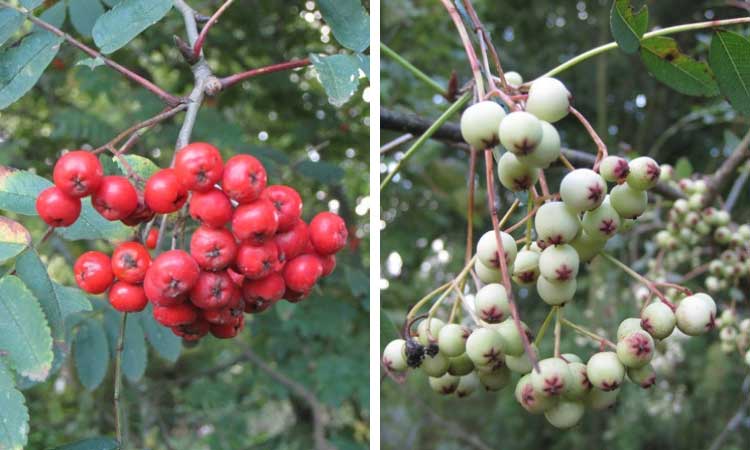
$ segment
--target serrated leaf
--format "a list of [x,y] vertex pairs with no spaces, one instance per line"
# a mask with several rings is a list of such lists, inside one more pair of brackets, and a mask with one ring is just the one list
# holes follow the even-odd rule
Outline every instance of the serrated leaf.
[[0,10],[0,46],[2,46],[8,39],[14,35],[16,31],[20,28],[24,21],[24,17],[21,13],[9,8]]
[[87,58],[80,60],[75,63],[76,66],[85,66],[92,70],[103,65],[104,65],[104,60],[99,57],[95,58]]
[[133,233],[132,229],[117,221],[109,221],[99,214],[93,207],[89,199],[83,199],[82,204],[82,209],[79,219],[72,225],[65,228],[56,228],[55,232],[66,240],[94,240],[98,239],[119,240],[125,239]]
[[745,115],[750,115],[750,41],[740,34],[728,31],[720,30],[715,33],[710,46],[709,60],[711,67],[716,75],[717,81],[722,94],[727,97],[729,101],[736,110]]
[[43,313],[36,299],[31,292],[17,276],[8,275],[0,279],[0,348],[7,352],[12,367],[20,374],[34,380],[45,380],[50,370],[53,358],[51,333]]
[[[68,345],[53,345],[53,359],[48,378],[59,372],[68,356]],[[16,380],[16,385],[20,390],[24,391],[40,384],[44,382],[44,380],[32,380],[27,377],[19,375]]]
[[168,328],[163,326],[155,321],[151,304],[149,304],[145,310],[136,315],[139,319],[148,341],[158,354],[167,360],[174,363],[178,359],[182,349],[182,340],[177,336]]
[[652,37],[641,42],[641,57],[649,72],[660,81],[675,90],[686,95],[699,96],[713,96],[718,95],[718,87],[712,71],[705,62],[698,61],[680,52],[675,40],[667,37]]
[[318,0],[317,4],[325,20],[331,28],[334,36],[341,45],[357,52],[361,52],[369,47],[370,37],[370,21],[369,16],[359,0]]
[[84,387],[90,391],[96,389],[102,382],[107,372],[110,357],[106,334],[100,322],[93,319],[86,319],[79,326],[78,331],[73,340],[73,354],[78,377]]
[[310,57],[318,76],[320,82],[327,93],[329,102],[335,106],[340,107],[349,100],[356,91],[359,84],[359,67],[360,63],[356,57],[351,55],[340,55],[322,56],[311,54]]
[[35,249],[30,249],[20,256],[16,263],[16,274],[25,284],[28,289],[33,293],[40,305],[46,317],[51,330],[52,337],[56,340],[62,340],[64,336],[64,326],[62,310],[63,299],[59,297],[48,274],[47,270]]
[[92,30],[92,35],[96,44],[104,54],[109,54],[124,46],[134,38],[149,27],[162,19],[172,8],[172,0],[123,0],[115,5],[112,9],[99,17]]
[[646,5],[643,5],[639,11],[635,12],[630,0],[614,0],[610,14],[610,27],[613,37],[621,49],[626,53],[631,54],[636,52],[640,46],[640,41],[648,26],[648,10]]
[[37,215],[35,205],[36,199],[41,191],[53,185],[49,180],[27,171],[22,171],[4,166],[0,166],[0,209],[6,210],[25,215]]
[[[160,169],[154,162],[147,158],[136,155],[123,155],[123,157],[130,166],[134,172],[142,178],[147,180]],[[114,157],[112,158],[122,173],[126,173],[124,166],[119,158]]]
[[0,216],[0,265],[15,257],[31,245],[31,236],[27,229],[20,224],[6,217]]
[[[42,20],[57,28],[61,28],[65,22],[66,14],[66,1],[59,1],[59,2],[50,7],[43,12],[39,17]],[[35,24],[34,29],[42,31],[43,29]]]
[[33,87],[59,50],[62,39],[46,31],[39,31],[31,34],[25,38],[17,45],[0,52],[0,110],[5,108],[20,98]]
[[103,1],[107,6],[112,7],[116,5],[122,1],[123,0],[103,0]]
[[102,437],[95,437],[57,447],[50,450],[117,450],[120,448],[118,442],[112,438]]
[[99,0],[68,0],[68,5],[71,21],[75,29],[83,36],[91,36],[91,32],[97,19],[105,12],[104,8]]
[[0,359],[0,425],[0,449],[21,450],[26,446],[29,429],[29,415],[24,396],[16,389],[13,376],[9,368]]
[[309,160],[305,160],[295,165],[295,170],[302,175],[328,185],[339,183],[344,175],[344,171],[338,166],[325,162],[314,162]]

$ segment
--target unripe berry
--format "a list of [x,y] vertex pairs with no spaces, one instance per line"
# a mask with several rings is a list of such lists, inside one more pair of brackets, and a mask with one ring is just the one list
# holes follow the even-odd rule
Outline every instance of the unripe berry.
[[720,338],[722,341],[729,342],[734,344],[738,334],[737,329],[731,326],[727,326],[722,328],[720,332]]
[[575,249],[579,256],[580,262],[589,262],[603,250],[606,244],[606,240],[595,239],[585,231],[581,231],[570,244]]
[[510,371],[506,367],[502,366],[496,370],[490,371],[482,371],[478,372],[478,376],[480,383],[484,386],[487,391],[497,391],[502,389],[509,384],[511,377]]
[[510,315],[510,310],[507,293],[505,289],[501,284],[496,283],[492,283],[484,286],[478,291],[475,297],[475,310],[480,319],[488,323],[499,323]]
[[511,191],[516,192],[527,190],[535,184],[538,178],[538,169],[525,164],[519,160],[517,156],[510,152],[505,152],[499,159],[497,168],[499,181],[505,188]]
[[747,365],[750,366],[750,350],[748,350],[745,354],[744,360]]
[[441,328],[438,334],[438,345],[441,353],[448,357],[455,357],[459,356],[465,352],[465,344],[470,332],[467,328],[457,324],[447,324]]
[[628,176],[630,169],[628,162],[624,158],[617,156],[608,156],[603,158],[599,166],[599,172],[603,179],[609,182],[618,182],[625,179]]
[[445,356],[440,353],[438,353],[433,356],[426,355],[420,367],[428,376],[433,377],[440,377],[447,373],[449,366],[449,360]]
[[502,361],[504,342],[502,336],[495,331],[489,328],[478,328],[471,333],[466,342],[466,353],[476,366],[490,366]]
[[[439,334],[441,330],[446,324],[440,319],[432,317],[434,318],[426,318],[420,322],[417,328],[417,339],[421,344],[425,346],[436,343],[438,342]],[[428,325],[429,327],[429,334],[428,331]]]
[[547,278],[548,281],[559,282],[564,282],[573,279],[577,276],[580,262],[578,254],[572,246],[565,244],[560,245],[555,245],[547,247],[542,253],[539,259],[539,269],[541,276]]
[[[517,373],[524,374],[531,372],[533,367],[526,353],[522,353],[521,355],[517,356],[505,355],[505,363],[509,370]],[[532,343],[531,348],[533,354],[538,356],[538,350],[536,346]]]
[[663,339],[669,336],[673,331],[676,324],[676,318],[674,312],[665,304],[661,302],[654,302],[646,307],[642,312],[640,326],[652,336],[656,339]]
[[[522,337],[516,327],[515,322],[512,318],[510,318],[498,324],[491,326],[491,328],[501,335],[503,342],[503,352],[505,355],[520,356],[524,354],[524,349]],[[521,322],[521,327],[526,334],[530,341],[533,340],[531,333],[525,323]]]
[[515,389],[515,397],[519,404],[531,414],[539,414],[554,406],[556,402],[555,398],[546,397],[534,389],[531,379],[531,374],[526,374],[519,379]]
[[405,353],[405,341],[402,339],[397,339],[388,343],[383,352],[382,361],[383,365],[389,370],[393,372],[403,372],[408,368]]
[[429,384],[432,389],[436,392],[443,395],[447,395],[451,394],[455,392],[458,386],[459,382],[459,377],[454,376],[449,374],[445,374],[439,377],[429,377]]
[[529,167],[538,168],[548,168],[550,164],[559,159],[561,151],[561,143],[559,134],[556,128],[548,122],[544,121],[540,121],[542,129],[542,137],[533,152],[524,155],[518,154],[517,157],[520,162]]
[[48,225],[52,227],[66,227],[72,225],[77,220],[80,215],[81,209],[81,202],[80,198],[72,197],[68,196],[56,186],[51,186],[40,193],[36,200],[35,204],[36,210],[41,219]]
[[462,114],[460,124],[462,136],[467,143],[478,150],[482,150],[493,147],[499,143],[498,132],[501,122],[506,116],[505,110],[498,104],[492,101],[482,101],[468,107]]
[[475,368],[474,364],[468,356],[464,353],[456,357],[448,358],[449,362],[448,373],[452,375],[459,376],[463,376],[473,372]]
[[[500,266],[499,253],[497,243],[497,238],[494,230],[490,230],[482,235],[477,244],[477,256],[478,260],[488,267],[498,269]],[[509,268],[517,256],[517,247],[514,238],[509,234],[501,231],[499,234],[505,256],[506,264]]]
[[624,339],[627,335],[633,332],[638,330],[642,330],[641,325],[641,319],[637,318],[627,318],[622,321],[618,327],[617,334],[617,341]]
[[544,396],[551,397],[561,396],[572,382],[572,377],[567,363],[560,358],[547,358],[538,362],[539,370],[534,369],[531,373],[531,381],[535,390]]
[[474,265],[474,269],[479,279],[484,283],[498,283],[502,282],[502,273],[497,269],[485,266],[478,258]]
[[535,80],[530,87],[526,106],[526,110],[540,119],[553,123],[567,116],[569,110],[571,94],[562,82],[554,78],[546,77]]
[[534,221],[535,229],[539,240],[547,244],[557,245],[571,242],[577,235],[581,227],[579,219],[575,212],[569,209],[564,202],[554,201],[543,204],[537,211]]
[[750,225],[747,224],[743,224],[738,227],[737,231],[743,240],[750,240]]
[[623,219],[634,219],[641,215],[646,210],[648,202],[647,192],[634,189],[627,183],[613,187],[610,192],[610,201],[612,206]]
[[620,361],[625,367],[632,368],[639,368],[649,363],[653,356],[654,350],[654,341],[650,334],[642,330],[636,330],[625,336],[622,340],[618,341],[616,350],[617,356]]
[[515,71],[509,71],[504,74],[506,82],[510,85],[515,87],[519,86],[523,84],[523,79],[521,75],[517,72]]
[[566,399],[577,400],[583,400],[588,393],[592,389],[592,385],[588,379],[586,365],[579,361],[569,361],[568,365],[571,375],[571,382],[567,389],[566,393],[564,395]]
[[545,412],[545,417],[549,423],[557,428],[564,429],[570,428],[576,425],[581,419],[585,411],[583,402],[562,400]]
[[698,211],[704,207],[705,201],[705,196],[702,194],[692,194],[688,199],[688,205],[690,209],[694,211]]
[[583,362],[583,361],[578,355],[571,353],[563,353],[559,356],[563,359],[568,363],[579,362]]
[[593,410],[602,410],[610,408],[616,403],[620,390],[619,388],[609,391],[605,391],[594,388],[589,393],[586,398],[585,403],[587,407]]
[[507,115],[500,123],[498,136],[503,147],[514,154],[525,155],[532,153],[540,142],[542,138],[542,129],[541,122],[533,115],[527,112],[521,111],[516,111]]
[[661,170],[660,166],[651,157],[637,157],[629,163],[630,168],[630,172],[627,177],[627,184],[637,190],[645,190],[653,188],[659,181]]
[[660,181],[666,182],[668,181],[672,181],[674,176],[674,168],[672,165],[666,164],[661,164],[660,168],[661,170],[660,177]]
[[540,253],[530,250],[523,249],[518,253],[513,264],[513,270],[512,275],[513,281],[522,286],[528,286],[535,283],[539,275],[539,263]]
[[480,387],[480,383],[479,378],[475,373],[471,373],[461,376],[458,385],[455,392],[456,396],[460,398],[464,398],[472,394]]
[[706,300],[695,295],[682,299],[678,305],[675,313],[677,327],[684,333],[691,336],[698,336],[714,329],[715,316]]
[[575,169],[567,174],[562,180],[560,186],[560,192],[561,198],[565,205],[573,211],[578,212],[589,211],[596,208],[601,205],[605,197],[607,189],[606,183],[602,177],[591,169]]
[[572,300],[575,294],[577,286],[577,282],[575,278],[572,278],[567,281],[559,282],[550,281],[541,275],[537,280],[536,286],[538,294],[543,301],[549,305],[554,306],[564,304]]
[[653,368],[650,364],[647,364],[642,367],[638,368],[627,368],[627,374],[628,378],[634,383],[640,386],[645,389],[649,388],[655,384],[656,380],[656,375]]
[[625,373],[625,369],[623,365],[619,360],[616,353],[612,352],[600,352],[593,355],[589,360],[587,364],[587,376],[594,387],[606,391],[611,391],[617,389],[622,383]]
[[608,195],[604,202],[598,208],[586,212],[583,217],[582,224],[583,229],[592,239],[604,241],[614,236],[619,228],[621,220],[619,215],[616,210],[612,207]]
[[729,243],[731,239],[731,231],[728,227],[724,226],[720,226],[715,230],[713,235],[714,239],[718,244],[725,245]]

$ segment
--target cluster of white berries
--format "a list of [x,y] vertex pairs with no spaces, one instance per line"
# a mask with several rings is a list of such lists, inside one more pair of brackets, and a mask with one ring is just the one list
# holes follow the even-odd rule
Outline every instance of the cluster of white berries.
[[744,356],[744,360],[747,365],[750,365],[750,318],[745,318],[738,322],[737,314],[735,309],[730,308],[723,311],[720,317],[716,322],[719,329],[719,333],[722,351],[726,353],[732,353],[737,352]]

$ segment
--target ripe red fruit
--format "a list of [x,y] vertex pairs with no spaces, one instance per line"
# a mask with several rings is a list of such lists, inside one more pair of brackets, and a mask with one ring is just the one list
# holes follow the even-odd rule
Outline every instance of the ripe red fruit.
[[336,259],[335,255],[331,254],[332,255],[328,255],[322,256],[323,255],[318,255],[320,259],[322,266],[322,272],[321,277],[326,277],[331,274],[334,270],[336,266]]
[[232,280],[237,286],[241,287],[245,279],[244,275],[241,274],[231,268],[228,268],[227,271]]
[[116,278],[131,284],[139,284],[143,282],[147,271],[151,263],[151,257],[147,249],[139,243],[130,241],[120,244],[114,251],[112,255],[112,269]]
[[190,298],[193,304],[199,308],[204,309],[218,309],[226,307],[230,302],[231,299],[237,297],[239,289],[225,270],[220,272],[201,272],[200,276],[190,292]]
[[233,209],[230,200],[223,191],[213,188],[205,192],[194,192],[191,197],[189,208],[189,212],[192,218],[200,222],[204,225],[216,228],[222,228],[232,219]]
[[36,210],[42,220],[49,225],[53,227],[66,227],[71,225],[76,221],[80,214],[81,210],[81,199],[68,196],[55,185],[46,189],[40,193],[36,200]]
[[110,259],[106,254],[96,251],[90,251],[82,254],[77,260],[74,266],[74,272],[76,281],[79,287],[86,292],[92,294],[100,294],[107,290],[113,282],[114,277]]
[[323,212],[316,215],[310,223],[309,230],[310,240],[318,253],[325,255],[336,253],[343,248],[346,244],[348,233],[344,220],[339,216],[330,212]]
[[303,253],[309,242],[308,226],[304,221],[298,220],[295,224],[292,229],[284,233],[280,233],[276,235],[274,240],[276,243],[279,250],[279,259],[282,261],[288,261]]
[[146,204],[149,208],[157,213],[165,214],[172,213],[180,209],[188,199],[188,193],[174,169],[161,169],[149,178],[146,184],[144,196]]
[[244,316],[239,316],[238,324],[214,325],[210,325],[210,331],[213,336],[220,339],[230,339],[235,337],[241,332],[244,327]]
[[166,296],[161,285],[157,284],[154,277],[149,277],[147,272],[147,275],[144,281],[143,285],[146,296],[153,305],[165,307],[177,305],[184,303],[187,298],[187,294],[183,294],[172,297]]
[[183,186],[188,190],[201,192],[210,190],[213,186],[221,180],[223,171],[223,163],[221,155],[218,149],[211,144],[200,142],[196,142],[187,145],[177,152],[175,158],[175,170]]
[[204,319],[199,317],[195,322],[183,325],[179,325],[171,328],[174,334],[182,338],[187,341],[195,341],[208,334],[211,325]]
[[167,302],[171,300],[175,301],[184,294],[190,291],[197,281],[200,273],[197,263],[187,252],[180,250],[171,250],[161,254],[153,261],[144,281],[147,297],[156,304]]
[[202,317],[210,324],[219,325],[234,324],[236,320],[232,313],[232,309],[228,307],[223,307],[225,308],[218,309],[202,310]]
[[68,196],[78,198],[93,194],[99,187],[103,177],[103,168],[97,157],[91,153],[83,150],[78,150],[67,153],[59,158],[56,163],[53,172],[53,179],[56,186]]
[[153,315],[155,320],[164,326],[173,327],[194,323],[198,318],[198,309],[187,303],[166,307],[158,306],[154,306],[153,311]]
[[256,280],[247,280],[243,283],[242,290],[245,306],[244,311],[247,313],[259,313],[264,311],[283,297],[286,289],[285,283],[283,277],[277,273],[273,273],[263,278]]
[[150,249],[152,249],[156,248],[158,242],[159,232],[157,228],[151,228],[146,238],[145,243],[146,247]]
[[127,217],[135,211],[138,205],[138,196],[136,190],[126,177],[120,176],[103,176],[99,189],[92,195],[92,205],[102,216],[111,221],[120,220]]
[[138,285],[132,284],[122,281],[116,281],[109,290],[109,301],[113,308],[122,312],[135,312],[142,311],[146,306],[148,302],[143,287]]
[[225,229],[216,229],[203,226],[199,226],[192,235],[190,246],[190,252],[199,266],[204,270],[213,271],[225,269],[234,261],[237,254],[237,245],[232,233]]
[[279,269],[278,250],[275,242],[268,242],[259,246],[245,244],[241,245],[237,253],[236,262],[236,267],[249,279],[257,279],[262,278]]
[[302,210],[302,201],[300,196],[296,190],[288,186],[282,185],[275,185],[267,187],[262,193],[260,197],[271,202],[277,211],[278,215],[278,232],[284,232],[292,229],[300,218]]
[[291,303],[297,303],[305,299],[309,295],[309,291],[301,292],[294,291],[287,288],[284,294],[283,298]]
[[129,215],[126,218],[122,219],[122,223],[129,226],[136,226],[142,223],[150,221],[154,217],[156,213],[147,206],[145,202],[144,195],[139,192],[138,195],[138,200],[136,209]]
[[245,204],[238,207],[235,211],[232,220],[232,230],[236,238],[241,241],[246,241],[251,244],[255,245],[259,245],[274,237],[279,225],[278,214],[272,203],[267,200],[261,199],[249,204]]
[[249,203],[257,199],[266,186],[267,180],[267,175],[265,169],[259,160],[249,155],[236,155],[228,160],[225,165],[222,181],[222,186],[226,194],[231,198],[240,203]]
[[313,287],[323,272],[323,267],[319,258],[315,255],[301,255],[287,262],[283,272],[283,275],[286,286],[290,289],[297,292],[307,292]]

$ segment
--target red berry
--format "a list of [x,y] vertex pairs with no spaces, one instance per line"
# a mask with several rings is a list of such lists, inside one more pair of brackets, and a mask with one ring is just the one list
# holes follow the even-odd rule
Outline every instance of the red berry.
[[109,301],[113,308],[122,312],[135,312],[142,311],[146,306],[148,302],[143,287],[138,285],[132,284],[122,281],[116,281],[109,290]]
[[36,210],[42,220],[49,225],[53,227],[66,227],[71,225],[76,221],[80,214],[81,210],[81,202],[79,198],[69,197],[55,185],[46,189],[40,193],[36,200]]
[[208,334],[211,325],[204,319],[199,317],[195,322],[183,325],[179,325],[171,328],[174,334],[182,338],[187,341],[195,341]]
[[162,286],[155,282],[155,277],[149,277],[148,272],[143,284],[145,295],[155,306],[160,306],[165,307],[177,305],[184,303],[187,298],[187,294],[183,294],[172,297],[166,296]]
[[156,248],[158,242],[159,232],[157,228],[151,228],[146,238],[145,244],[147,248],[152,249]]
[[245,303],[244,311],[247,313],[259,313],[264,311],[283,297],[286,289],[285,283],[283,277],[277,273],[272,273],[264,278],[256,280],[247,280],[243,283],[242,290]]
[[129,226],[136,226],[149,221],[154,217],[156,213],[147,206],[145,202],[144,195],[139,192],[138,195],[138,200],[136,209],[129,215],[126,218],[122,219],[122,223]]
[[110,258],[106,254],[96,251],[89,251],[81,255],[77,260],[74,266],[74,272],[76,281],[79,287],[86,292],[92,294],[98,294],[102,293],[108,289],[114,280],[114,275],[112,270]]
[[139,284],[143,282],[147,271],[151,263],[151,257],[147,249],[139,243],[130,241],[119,245],[114,251],[112,255],[112,269],[116,278],[131,284]]
[[194,192],[190,200],[189,211],[192,218],[200,222],[204,225],[216,228],[223,228],[232,218],[233,209],[230,200],[223,191],[213,188],[205,192]]
[[156,213],[165,214],[173,213],[181,208],[187,200],[189,194],[174,169],[162,169],[157,172],[148,179],[145,188],[145,201],[147,206]]
[[297,303],[305,299],[309,295],[309,291],[301,292],[294,291],[287,288],[284,294],[283,298],[291,303]]
[[224,167],[224,171],[222,181],[222,186],[226,194],[231,198],[240,203],[249,203],[257,199],[266,186],[267,180],[267,175],[265,169],[258,159],[252,156],[243,154],[234,156],[227,161]]
[[261,197],[270,201],[278,212],[279,221],[278,228],[279,233],[291,230],[300,218],[302,210],[302,201],[300,196],[296,190],[288,186],[282,185],[274,185],[268,187],[262,192]]
[[307,292],[313,287],[323,272],[323,267],[319,258],[314,255],[301,255],[287,262],[283,272],[283,275],[286,286],[290,289],[297,292]]
[[235,284],[241,287],[245,279],[244,275],[241,274],[231,268],[228,268],[227,271],[230,276]]
[[279,269],[278,251],[275,242],[268,242],[262,245],[256,246],[245,244],[241,245],[237,253],[236,262],[236,266],[244,275],[247,279],[257,279],[262,278]]
[[126,218],[136,210],[138,205],[138,195],[136,190],[126,177],[120,176],[103,176],[99,189],[92,195],[92,205],[102,216],[111,221],[120,220]]
[[214,271],[225,269],[234,261],[237,254],[237,245],[232,233],[225,229],[216,229],[203,226],[199,226],[192,235],[190,246],[190,251],[199,266],[204,270]]
[[214,325],[210,325],[210,331],[213,336],[220,339],[228,339],[233,338],[243,330],[244,326],[244,316],[239,316],[238,324]]
[[236,238],[241,241],[246,241],[251,244],[255,245],[259,245],[274,237],[278,227],[278,214],[272,203],[267,200],[261,199],[249,204],[239,206],[235,211],[232,220],[232,230]]
[[304,221],[298,220],[292,229],[284,233],[280,233],[276,235],[274,240],[278,246],[279,252],[279,259],[282,261],[288,261],[303,253],[309,242],[308,227]]
[[210,190],[213,186],[221,180],[223,171],[223,163],[221,155],[217,148],[207,143],[200,142],[196,142],[187,145],[177,152],[175,158],[175,170],[183,186],[188,190],[201,192]]
[[198,318],[198,309],[187,303],[166,307],[158,306],[154,306],[153,311],[153,315],[155,320],[164,326],[173,327],[194,323]]
[[232,298],[236,297],[239,289],[225,270],[220,272],[201,272],[197,282],[190,291],[190,298],[193,304],[199,308],[204,309],[220,309],[227,306]]
[[318,255],[320,259],[323,268],[322,272],[321,277],[326,277],[331,274],[334,270],[336,266],[336,259],[335,255],[331,254],[326,256]]
[[53,172],[53,178],[55,185],[63,191],[67,196],[79,198],[90,195],[97,191],[103,178],[103,168],[97,157],[91,153],[83,150],[78,150],[67,153],[59,158],[56,163]]
[[200,273],[199,267],[193,258],[187,252],[180,250],[171,250],[161,254],[153,261],[144,281],[147,297],[156,304],[172,301],[176,301],[193,287],[197,281]]
[[344,220],[339,216],[330,212],[323,212],[316,215],[310,223],[309,228],[310,240],[318,253],[325,255],[336,253],[344,247],[347,240],[348,232]]

